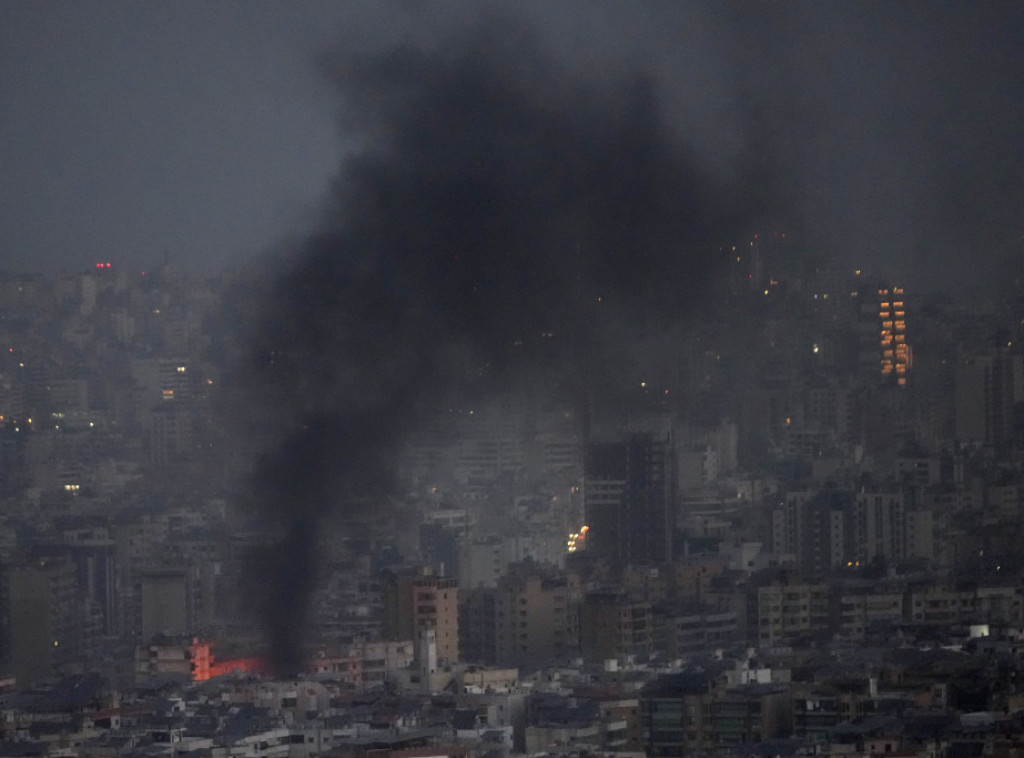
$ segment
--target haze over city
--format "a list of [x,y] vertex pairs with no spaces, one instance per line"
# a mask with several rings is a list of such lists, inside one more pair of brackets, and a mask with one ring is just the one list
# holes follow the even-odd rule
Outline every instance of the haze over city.
[[495,12],[533,28],[541,46],[575,78],[593,85],[636,69],[650,76],[674,134],[709,174],[723,181],[741,177],[770,200],[809,250],[834,260],[909,276],[931,288],[963,284],[1003,245],[1024,233],[1019,224],[1021,158],[1016,146],[1022,17],[1019,3],[609,3],[329,3],[265,4],[189,2],[166,4],[10,2],[0,10],[0,92],[5,103],[0,163],[5,178],[0,219],[6,232],[0,265],[15,270],[78,268],[107,257],[132,268],[155,267],[166,256],[206,271],[242,265],[309,233],[343,155],[354,147],[336,87],[325,74],[325,58],[410,45],[436,50]]
[[694,2],[4,4],[0,20],[0,438],[0,756],[162,755],[387,758],[552,756],[997,756],[1024,748],[1024,243],[1018,149],[1024,6],[1004,4]]

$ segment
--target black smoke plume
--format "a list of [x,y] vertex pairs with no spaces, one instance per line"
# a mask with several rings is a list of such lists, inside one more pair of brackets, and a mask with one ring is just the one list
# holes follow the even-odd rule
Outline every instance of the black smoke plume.
[[[281,533],[280,541],[258,564],[275,664],[280,674],[300,670],[302,629],[315,579],[314,538],[323,515],[354,502],[381,502],[391,487],[390,470],[398,445],[422,411],[464,392],[491,391],[529,380],[612,389],[632,375],[635,346],[651,346],[706,301],[719,243],[746,229],[766,203],[752,190],[708,176],[662,114],[656,82],[639,70],[599,82],[564,70],[516,21],[494,20],[433,50],[407,45],[378,54],[330,55],[325,68],[342,97],[342,125],[354,148],[343,161],[321,229],[306,240],[267,296],[246,373],[252,379],[251,410],[276,433],[277,441],[260,461],[251,497]],[[556,356],[535,349],[541,334],[556,335]]]

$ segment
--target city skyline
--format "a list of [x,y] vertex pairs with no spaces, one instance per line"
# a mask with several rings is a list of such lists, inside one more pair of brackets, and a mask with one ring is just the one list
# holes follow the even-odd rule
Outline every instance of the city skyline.
[[[375,662],[349,679],[438,692],[461,665],[541,666],[692,660],[718,647],[811,650],[958,639],[966,651],[976,626],[991,625],[1002,642],[1020,642],[1024,595],[1024,257],[999,270],[998,257],[1020,255],[1016,98],[1024,8],[1004,5],[593,3],[108,4],[0,6],[1,135],[0,308],[0,682],[8,666],[20,686],[96,665],[125,680],[164,674],[211,678],[232,660],[282,678],[346,667],[335,655]],[[1016,693],[1009,668],[987,679],[1007,688],[959,700],[1006,713]],[[747,651],[730,684],[767,683]],[[782,687],[759,707],[782,716],[800,702]],[[749,701],[721,683],[712,705],[725,714]],[[686,737],[692,748],[741,740],[724,722],[716,735]]]

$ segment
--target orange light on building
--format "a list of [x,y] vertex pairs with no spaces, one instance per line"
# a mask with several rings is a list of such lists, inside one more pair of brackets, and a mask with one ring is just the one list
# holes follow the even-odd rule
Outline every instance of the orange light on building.
[[236,672],[249,673],[254,673],[269,676],[273,674],[273,669],[268,659],[261,656],[255,656],[215,662],[210,664],[209,671],[210,678]]
[[211,647],[208,642],[203,642],[198,638],[194,638],[189,648],[189,652],[191,663],[191,672],[193,681],[199,682],[208,680],[211,676],[211,666],[212,660]]
[[[910,356],[909,347],[906,343],[906,313],[903,299],[896,299],[903,295],[903,288],[899,287],[878,289],[880,328],[879,332],[880,368],[883,376],[897,375],[897,383],[901,386],[905,386],[905,376],[910,365]],[[890,292],[894,297],[890,299]]]

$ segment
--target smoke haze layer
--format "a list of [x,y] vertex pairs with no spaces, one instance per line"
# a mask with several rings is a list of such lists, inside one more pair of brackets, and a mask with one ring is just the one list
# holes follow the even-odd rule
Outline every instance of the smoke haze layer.
[[[260,464],[253,499],[278,527],[282,541],[260,566],[268,590],[266,614],[278,672],[293,672],[301,668],[301,629],[315,580],[313,550],[318,520],[364,496],[385,497],[397,447],[420,413],[468,392],[490,392],[540,380],[565,389],[609,393],[635,378],[637,350],[662,352],[692,311],[702,306],[718,267],[719,244],[750,228],[769,207],[758,185],[736,186],[706,174],[663,118],[656,89],[642,71],[629,71],[609,82],[564,73],[528,30],[508,18],[492,19],[434,49],[403,45],[379,54],[331,55],[323,63],[342,98],[342,126],[358,146],[344,159],[320,230],[310,236],[271,290],[254,341],[248,373],[277,440]],[[553,334],[558,351],[536,349]]]

